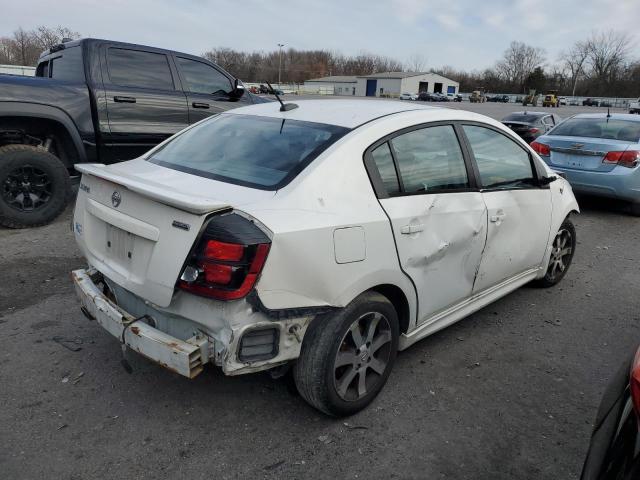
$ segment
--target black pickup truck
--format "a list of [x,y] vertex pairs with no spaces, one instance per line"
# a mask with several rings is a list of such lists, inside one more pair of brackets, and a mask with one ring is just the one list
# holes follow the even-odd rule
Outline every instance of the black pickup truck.
[[64,210],[70,195],[70,175],[74,174],[73,165],[82,162],[110,163],[135,158],[180,130],[213,114],[236,107],[269,100],[246,93],[241,82],[218,66],[200,57],[156,48],[97,39],[82,39],[57,45],[41,55],[34,77],[0,75],[0,225],[15,228],[42,225],[51,221]]

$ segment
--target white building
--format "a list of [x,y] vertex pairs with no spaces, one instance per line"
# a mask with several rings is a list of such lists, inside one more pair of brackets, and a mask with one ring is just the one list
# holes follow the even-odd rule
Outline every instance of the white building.
[[31,66],[6,65],[0,65],[0,74],[11,74],[16,75],[35,76],[35,72],[36,68]]
[[410,93],[415,94],[422,92],[451,94],[458,94],[459,83],[455,81],[434,73],[406,72],[383,72],[370,75],[362,76],[357,76],[357,83],[355,89],[355,95],[360,96],[390,96],[394,97],[404,93]]
[[326,94],[343,95],[348,95],[352,96],[356,94],[356,88],[357,80],[355,76],[330,76],[307,80],[303,83],[306,91]]

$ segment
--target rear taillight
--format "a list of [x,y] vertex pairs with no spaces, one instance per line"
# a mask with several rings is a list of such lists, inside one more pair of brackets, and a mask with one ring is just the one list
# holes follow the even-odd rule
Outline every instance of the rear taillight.
[[632,366],[630,374],[630,391],[636,415],[640,418],[640,348],[636,353]]
[[534,134],[539,132],[539,129],[537,128],[530,128],[529,130],[529,134],[530,133]]
[[608,164],[615,164],[629,168],[633,168],[637,166],[640,162],[640,151],[632,150],[628,150],[626,151],[611,151],[606,154],[603,160],[603,163]]
[[550,148],[548,145],[535,141],[530,143],[530,145],[537,154],[544,156],[550,156]]
[[222,300],[235,300],[246,296],[254,286],[265,263],[271,244],[269,237],[251,221],[236,213],[229,213],[212,217],[207,224],[201,237],[193,248],[177,285],[181,289],[199,295]]

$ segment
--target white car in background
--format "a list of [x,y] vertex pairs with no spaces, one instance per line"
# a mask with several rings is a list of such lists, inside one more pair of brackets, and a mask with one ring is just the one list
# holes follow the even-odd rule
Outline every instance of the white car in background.
[[399,97],[400,100],[418,100],[418,96],[417,94],[407,93],[402,93]]
[[365,407],[384,386],[398,352],[533,280],[546,287],[556,284],[568,270],[577,240],[569,215],[579,210],[569,184],[546,166],[527,144],[499,122],[467,111],[377,101],[311,100],[281,108],[276,102],[230,110],[185,129],[140,158],[112,165],[84,164],[75,167],[83,173],[73,220],[75,237],[90,266],[72,273],[84,312],[131,349],[186,377],[196,377],[209,362],[229,376],[268,369],[280,375],[290,366],[302,398],[329,415],[349,415]]

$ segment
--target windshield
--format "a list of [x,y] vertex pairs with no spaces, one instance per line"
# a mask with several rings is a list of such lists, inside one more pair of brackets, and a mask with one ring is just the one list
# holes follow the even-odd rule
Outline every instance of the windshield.
[[640,122],[635,121],[612,119],[603,118],[572,118],[567,120],[560,124],[547,135],[557,136],[567,136],[586,137],[619,140],[629,142],[638,142],[640,139]]
[[266,117],[232,114],[221,114],[182,133],[148,158],[153,163],[188,173],[245,186],[268,190],[275,190],[287,184],[322,152],[350,130],[346,128],[323,124]]

